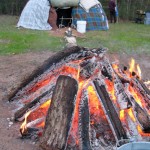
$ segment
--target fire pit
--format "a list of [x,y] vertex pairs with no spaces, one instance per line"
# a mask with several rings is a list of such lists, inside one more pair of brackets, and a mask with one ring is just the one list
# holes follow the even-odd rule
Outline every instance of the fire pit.
[[150,112],[149,110],[150,106],[150,92],[148,88],[141,78],[139,66],[135,67],[135,63],[133,59],[129,69],[125,66],[120,68],[117,62],[110,63],[105,54],[107,50],[103,48],[95,49],[91,49],[75,46],[77,47],[72,47],[58,53],[51,57],[40,67],[36,70],[26,79],[22,83],[9,97],[9,101],[15,104],[17,108],[14,114],[14,121],[24,121],[21,126],[20,130],[22,137],[28,137],[35,136],[39,138],[41,148],[46,150],[51,149],[51,150],[66,149],[82,150],[115,149],[133,140],[136,141],[150,141],[150,120],[149,116]]

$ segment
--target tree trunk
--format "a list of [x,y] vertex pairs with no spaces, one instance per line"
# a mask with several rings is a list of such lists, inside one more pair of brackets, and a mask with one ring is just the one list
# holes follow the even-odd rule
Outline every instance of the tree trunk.
[[74,111],[75,105],[75,100],[78,88],[78,85],[76,80],[68,76],[64,76],[60,75],[58,79],[54,91],[50,108],[49,108],[46,120],[45,127],[43,132],[43,136],[41,138],[40,142],[40,146],[45,150],[56,150],[65,149],[67,143],[66,143],[69,133],[71,127],[72,119]]

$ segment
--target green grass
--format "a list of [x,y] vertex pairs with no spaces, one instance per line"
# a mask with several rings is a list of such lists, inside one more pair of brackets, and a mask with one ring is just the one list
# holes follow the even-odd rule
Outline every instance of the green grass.
[[[112,52],[116,51],[133,52],[139,53],[143,52],[147,52],[150,53],[150,26],[149,26],[142,24],[138,24],[128,22],[124,23],[110,24],[110,29],[107,31],[101,31],[91,32],[87,33],[87,39],[89,40],[81,41],[80,42],[81,45],[90,47],[91,45],[96,47],[101,46],[107,47]],[[90,39],[90,43],[89,41]]]
[[56,37],[52,37],[50,36],[48,31],[41,31],[25,29],[19,29],[15,27],[18,20],[18,17],[6,16],[0,16],[0,54],[7,54],[18,53],[22,53],[30,51],[35,51],[46,50],[57,51],[61,49],[62,47],[61,43],[60,42],[60,38]]
[[[142,24],[137,24],[129,22],[120,22],[116,24],[110,24],[110,29],[107,31],[93,31],[88,32],[85,34],[85,38],[77,38],[77,41],[78,45],[91,48],[106,47],[108,48],[110,52],[120,52],[133,53],[131,52],[140,53],[146,53],[150,54],[150,26]],[[30,51],[43,51],[47,50],[52,51],[58,51],[62,50],[64,46],[64,42],[62,42],[63,38],[62,37],[58,37],[50,36],[49,32],[47,31],[42,31],[23,29],[18,29],[15,27],[17,23],[18,19],[18,17],[10,16],[0,16],[0,55],[3,55],[15,53],[24,53]]]

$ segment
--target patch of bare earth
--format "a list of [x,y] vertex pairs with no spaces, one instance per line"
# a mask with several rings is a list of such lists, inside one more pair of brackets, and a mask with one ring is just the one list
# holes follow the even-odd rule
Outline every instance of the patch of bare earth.
[[[35,53],[29,53],[17,55],[5,56],[0,56],[0,150],[39,150],[38,145],[38,141],[36,144],[34,141],[30,140],[24,140],[20,139],[20,134],[19,129],[20,123],[15,123],[11,124],[9,120],[10,117],[11,119],[13,107],[9,102],[8,104],[7,96],[12,89],[16,88],[18,84],[22,81],[22,79],[29,75],[32,71],[42,64],[46,59],[54,54],[55,53],[47,52],[37,52]],[[129,55],[122,53],[124,54],[107,54],[111,60],[119,59],[121,64],[123,65],[123,64],[127,65],[131,57],[133,57],[136,61],[136,62],[140,64],[142,70],[143,76],[146,79],[150,78],[150,55],[141,54],[139,55],[135,54]]]

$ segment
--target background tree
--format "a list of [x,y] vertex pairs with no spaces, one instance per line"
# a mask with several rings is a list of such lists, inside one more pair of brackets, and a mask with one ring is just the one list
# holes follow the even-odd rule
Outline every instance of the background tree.
[[[150,11],[150,0],[117,0],[119,14],[119,18],[122,19],[132,20],[135,19],[136,15],[136,10]],[[0,14],[16,15],[20,15],[22,11],[28,0],[0,0]],[[109,19],[109,17],[108,4],[109,0],[99,0],[102,4],[105,11]]]

